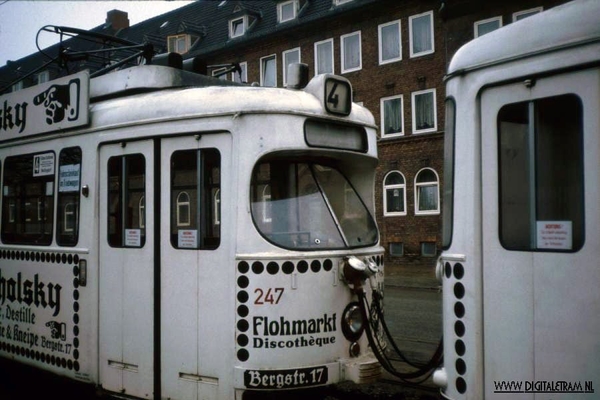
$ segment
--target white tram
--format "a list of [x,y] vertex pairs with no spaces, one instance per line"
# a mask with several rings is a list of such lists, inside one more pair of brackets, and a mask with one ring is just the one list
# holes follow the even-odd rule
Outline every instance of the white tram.
[[437,276],[443,281],[444,343],[444,365],[434,376],[445,397],[451,399],[598,399],[600,390],[600,210],[600,3],[596,0],[578,0],[510,25],[466,44],[454,56],[447,75],[444,229],[445,252],[441,255]]
[[87,71],[0,97],[1,236],[0,247],[0,356],[96,385],[105,391],[125,397],[163,399],[240,399],[246,390],[277,390],[313,387],[348,380],[367,382],[379,378],[381,367],[368,348],[357,297],[350,289],[348,271],[357,272],[368,296],[383,280],[383,254],[374,217],[373,179],[377,161],[375,123],[369,111],[353,103],[350,82],[334,75],[319,75],[304,86],[299,76],[296,90],[228,85],[222,81],[167,67],[143,65],[90,79]]

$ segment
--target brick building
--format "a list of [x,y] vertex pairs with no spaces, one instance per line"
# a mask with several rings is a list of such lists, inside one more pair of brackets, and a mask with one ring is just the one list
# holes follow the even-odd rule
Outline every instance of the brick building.
[[[475,37],[564,2],[558,0],[482,1],[472,0],[286,0],[200,1],[129,27],[126,13],[114,10],[107,15],[106,23],[90,30],[139,43],[152,43],[156,52],[179,52],[186,58],[198,57],[209,66],[208,73],[219,75],[233,62],[240,66],[240,73],[224,73],[221,78],[281,87],[285,85],[285,64],[298,61],[308,64],[310,75],[331,72],[345,76],[353,83],[355,100],[371,110],[380,127],[379,153],[380,163],[375,184],[377,219],[386,253],[386,270],[388,275],[395,275],[407,269],[431,274],[441,247],[441,191],[443,187],[444,74],[452,56],[459,47]],[[5,86],[26,72],[33,70],[46,60],[40,55],[34,54],[0,68],[0,85]],[[14,90],[66,74],[65,69],[52,64],[18,84],[10,86],[8,90]],[[94,71],[111,63],[108,59],[87,60],[68,63],[70,73],[85,68]],[[100,43],[89,43],[69,38],[70,49],[98,47]],[[60,45],[44,50],[52,58],[60,53]]]

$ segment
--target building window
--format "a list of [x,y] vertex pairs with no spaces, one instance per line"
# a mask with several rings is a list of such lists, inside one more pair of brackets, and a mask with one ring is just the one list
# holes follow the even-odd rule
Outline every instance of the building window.
[[177,195],[176,202],[176,214],[177,226],[188,226],[191,224],[190,215],[190,199],[189,195],[186,191],[182,191]]
[[235,71],[232,72],[232,79],[230,79],[234,82],[241,83],[246,83],[248,79],[247,78],[247,62],[241,62],[243,63],[239,63],[240,70],[239,72]]
[[415,214],[418,215],[439,214],[439,183],[437,174],[433,169],[425,168],[418,172],[415,178]]
[[214,217],[214,219],[213,223],[215,226],[221,224],[221,206],[220,188],[219,190],[218,188],[213,190],[213,208],[212,213]]
[[260,59],[260,82],[261,86],[273,87],[277,87],[277,76],[276,55],[270,55]]
[[185,54],[189,51],[190,43],[190,36],[186,34],[182,34],[180,35],[168,36],[167,42],[168,44],[168,51],[177,53],[181,54]]
[[379,65],[402,60],[401,30],[401,24],[400,19],[386,24],[379,25]]
[[234,38],[239,37],[244,35],[246,30],[247,24],[247,16],[242,16],[244,17],[237,18],[229,21],[229,34],[230,38]]
[[298,7],[298,0],[293,0],[289,1],[285,1],[278,4],[278,19],[279,23],[284,23],[296,19],[297,15]]
[[11,91],[14,92],[24,89],[23,88],[23,81],[20,81],[13,85],[12,84]]
[[424,257],[435,257],[437,254],[437,247],[435,242],[421,242],[421,255]]
[[402,257],[404,254],[404,247],[402,242],[390,242],[389,245],[389,252],[390,256],[395,257]]
[[502,25],[502,17],[500,16],[484,20],[478,21],[474,23],[474,37],[476,38],[493,31],[499,29]]
[[429,12],[409,17],[410,52],[410,57],[416,57],[434,53],[434,36],[433,15],[433,11],[429,11]]
[[437,131],[436,94],[436,89],[429,89],[412,93],[412,129],[413,133],[420,133],[433,132]]
[[341,63],[342,73],[352,72],[362,69],[361,40],[361,32],[359,31],[353,33],[341,36],[340,40],[341,48]]
[[222,80],[227,80],[227,74],[225,71],[228,69],[225,67],[217,69],[216,69],[212,71],[212,76]]
[[301,55],[300,48],[297,48],[289,50],[283,52],[282,62],[283,72],[283,85],[287,87],[287,80],[288,68],[290,64],[297,63],[301,63]]
[[526,18],[543,11],[543,7],[538,7],[530,9],[521,11],[513,13],[512,18],[513,16],[513,22],[515,22]]
[[382,137],[393,136],[400,136],[404,134],[403,127],[403,95],[398,95],[380,99],[381,117]]
[[50,74],[48,70],[36,74],[36,83],[39,84],[47,82],[50,80]]
[[317,75],[327,73],[334,73],[334,64],[333,39],[329,39],[327,40],[315,43],[315,74]]
[[398,171],[390,171],[384,179],[384,196],[383,200],[384,208],[384,216],[402,216],[406,215],[406,185],[404,176]]

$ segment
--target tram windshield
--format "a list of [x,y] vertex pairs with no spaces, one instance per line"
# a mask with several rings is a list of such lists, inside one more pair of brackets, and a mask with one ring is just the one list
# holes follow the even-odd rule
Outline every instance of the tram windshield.
[[252,174],[251,193],[252,214],[254,222],[261,234],[271,242],[279,246],[290,249],[318,250],[325,249],[340,249],[375,245],[378,237],[375,221],[361,199],[348,180],[336,168],[309,162],[302,162],[286,160],[277,160],[258,163]]

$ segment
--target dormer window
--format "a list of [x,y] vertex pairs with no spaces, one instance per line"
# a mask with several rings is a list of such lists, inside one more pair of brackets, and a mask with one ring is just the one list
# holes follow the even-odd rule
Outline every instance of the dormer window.
[[278,22],[281,23],[287,22],[296,19],[299,7],[298,0],[291,0],[289,1],[285,1],[278,4]]
[[230,38],[234,38],[242,36],[245,34],[247,27],[247,16],[242,16],[242,17],[234,19],[229,21],[230,35],[229,33]]
[[177,35],[169,36],[167,41],[168,45],[168,51],[177,53],[184,54],[188,52],[190,48],[191,40],[190,35],[186,34]]

